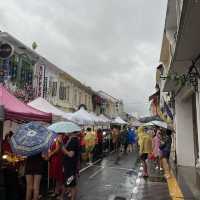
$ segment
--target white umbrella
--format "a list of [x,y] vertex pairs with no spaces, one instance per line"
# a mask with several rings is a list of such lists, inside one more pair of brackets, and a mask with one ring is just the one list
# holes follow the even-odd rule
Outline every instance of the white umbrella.
[[165,122],[161,121],[153,120],[155,121],[152,121],[153,124],[159,127],[166,129],[173,130],[173,127]]
[[144,124],[143,126],[156,126],[166,129],[173,130],[172,126],[168,125],[167,123],[162,121],[155,120]]
[[154,126],[156,125],[151,122],[147,122],[149,123],[145,123],[141,126],[147,127],[148,126]]

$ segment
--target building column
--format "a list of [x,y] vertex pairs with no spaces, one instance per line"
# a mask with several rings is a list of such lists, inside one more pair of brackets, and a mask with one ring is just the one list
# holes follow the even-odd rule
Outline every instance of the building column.
[[[198,141],[199,151],[200,149],[200,92],[197,92],[196,95],[196,102],[197,116],[197,120],[198,134]],[[199,166],[200,163],[200,159],[199,159],[198,164]],[[199,153],[199,158],[200,158],[200,151]]]
[[176,112],[176,146],[177,160],[177,164],[183,166],[195,166],[194,146],[193,124],[192,102],[192,98],[188,98],[184,100],[182,100],[178,95],[176,98],[175,108]]

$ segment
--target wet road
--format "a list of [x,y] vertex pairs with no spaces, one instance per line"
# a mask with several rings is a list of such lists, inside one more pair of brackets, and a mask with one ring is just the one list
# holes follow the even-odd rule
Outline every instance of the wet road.
[[137,176],[137,172],[136,159],[137,159],[136,154],[126,155],[122,156],[117,164],[115,163],[116,159],[116,155],[112,153],[112,155],[104,159],[102,162],[95,165],[81,174],[79,185],[79,196],[78,200],[104,200],[113,199],[117,196],[124,197],[129,200],[131,196],[131,191],[133,190]]
[[132,154],[122,156],[117,164],[115,163],[116,159],[116,155],[114,154],[106,158],[101,162],[94,165],[82,173],[79,182],[79,191],[78,200],[152,200],[170,200],[166,183],[154,182],[150,182],[149,180],[145,180],[140,176],[142,175],[141,171],[140,166],[136,164],[137,154],[132,153]]

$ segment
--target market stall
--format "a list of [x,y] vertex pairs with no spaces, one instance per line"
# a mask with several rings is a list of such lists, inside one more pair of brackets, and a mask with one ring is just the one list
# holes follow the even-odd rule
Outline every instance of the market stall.
[[74,122],[82,126],[92,125],[92,127],[95,123],[95,120],[94,119],[89,112],[88,112],[83,108],[79,108],[81,109],[77,111],[71,115],[69,119]]
[[139,127],[143,125],[143,123],[139,122],[141,121],[136,120],[134,121],[130,124],[132,127]]
[[18,121],[41,121],[49,123],[52,121],[52,114],[50,113],[43,112],[32,107],[24,103],[19,100],[8,91],[5,87],[1,86],[0,87],[0,105],[4,107],[5,117],[4,121],[5,120]]
[[29,105],[34,108],[44,112],[47,112],[52,113],[53,121],[56,121],[69,120],[72,113],[67,113],[57,108],[50,103],[48,101],[41,97],[39,97],[34,100],[28,103],[28,105]]
[[[0,181],[1,179],[0,188],[0,196],[2,200],[6,199],[10,199],[15,200],[20,199],[17,194],[21,192],[18,186],[19,186],[18,178],[20,175],[20,171],[19,169],[24,160],[24,158],[13,154],[9,145],[9,141],[10,137],[6,137],[4,141],[3,140],[4,122],[7,121],[18,123],[22,123],[32,121],[39,121],[47,123],[51,123],[52,119],[52,114],[48,113],[42,112],[24,103],[19,100],[9,92],[6,88],[1,85],[0,88]],[[6,155],[2,155],[3,151],[2,152],[2,147],[3,143],[6,151]],[[11,135],[14,133],[10,132],[9,134]]]
[[118,116],[118,117],[115,118],[112,122],[112,124],[125,125],[128,123],[122,119],[122,118]]

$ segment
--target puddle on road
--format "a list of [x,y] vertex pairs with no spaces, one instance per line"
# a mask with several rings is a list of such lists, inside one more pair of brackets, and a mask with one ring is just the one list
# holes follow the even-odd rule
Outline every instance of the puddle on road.
[[137,174],[136,170],[131,170],[125,173],[128,174],[126,175],[133,176],[133,175],[136,176]]
[[125,197],[115,196],[116,195],[112,195],[107,199],[110,200],[127,200]]

